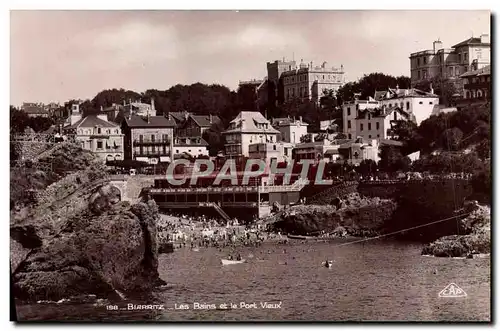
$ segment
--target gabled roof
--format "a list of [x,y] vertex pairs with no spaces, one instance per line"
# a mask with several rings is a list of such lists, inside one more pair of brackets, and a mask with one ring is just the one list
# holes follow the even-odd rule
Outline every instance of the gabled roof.
[[[414,88],[408,89],[396,89],[390,88],[386,91],[376,91],[374,97],[377,101],[393,99],[401,98],[416,97],[428,97],[437,98],[438,95],[428,92],[423,91],[419,89]],[[389,92],[389,97],[387,97],[387,92]]]
[[460,76],[461,78],[473,76],[482,76],[491,75],[491,65],[488,65],[478,70],[470,71],[465,73]]
[[221,122],[220,118],[216,115],[212,115],[211,118],[212,122],[210,122],[210,115],[190,115],[194,122],[201,127],[211,127],[213,124]]
[[[250,133],[273,134],[279,134],[279,131],[272,127],[271,123],[258,111],[242,111],[237,117],[230,122],[230,126],[228,130],[227,130],[222,133]],[[268,124],[267,129],[259,128],[258,129],[257,124]]]
[[169,112],[168,111],[167,116],[171,116],[173,120],[177,122],[181,122],[185,120],[187,114],[189,117],[189,113],[187,112]]
[[465,40],[451,47],[455,48],[468,45],[477,45],[475,46],[481,45],[488,46],[491,44],[489,43],[482,43],[480,37],[472,37],[470,38]]
[[88,128],[92,128],[98,126],[106,128],[114,128],[118,127],[118,125],[108,121],[99,118],[95,115],[89,115],[81,119],[72,125],[65,127],[65,129],[73,129],[81,127]]
[[149,122],[146,116],[133,115],[130,117],[125,117],[125,122],[127,126],[132,128],[137,127],[135,128],[154,127],[160,128],[169,127],[175,127],[176,123],[172,120],[169,120],[163,116],[149,116]]

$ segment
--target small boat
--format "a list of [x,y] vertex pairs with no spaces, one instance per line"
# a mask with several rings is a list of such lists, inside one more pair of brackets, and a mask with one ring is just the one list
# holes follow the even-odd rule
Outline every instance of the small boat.
[[332,268],[333,266],[333,261],[328,261],[328,266],[326,265],[326,261],[324,261],[323,263],[322,261],[322,265],[323,267]]
[[243,260],[235,260],[221,259],[222,265],[229,265],[245,263],[246,260],[242,259]]

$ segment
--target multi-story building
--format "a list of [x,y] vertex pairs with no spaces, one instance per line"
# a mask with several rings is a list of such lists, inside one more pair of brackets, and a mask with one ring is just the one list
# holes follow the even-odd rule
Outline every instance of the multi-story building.
[[374,100],[379,102],[380,106],[386,105],[389,109],[395,106],[399,106],[402,110],[410,115],[410,119],[418,125],[424,120],[430,117],[434,110],[434,109],[439,107],[439,96],[435,94],[431,86],[430,92],[426,92],[415,88],[407,89],[400,89],[397,85],[395,89],[390,88],[385,91],[376,91],[374,95]]
[[268,98],[276,100],[275,105],[283,103],[284,99],[284,95],[282,74],[287,71],[295,70],[297,67],[295,61],[286,61],[284,57],[283,60],[277,60],[273,62],[267,62],[267,72],[268,74],[267,79],[267,83],[269,95]]
[[51,114],[49,110],[43,104],[31,103],[23,103],[22,107],[21,105],[21,110],[25,112],[28,116],[29,117],[49,117]]
[[256,143],[276,143],[278,140],[279,131],[273,128],[270,122],[259,112],[252,112],[242,111],[236,118],[231,121],[227,130],[222,133],[225,138],[225,154],[230,157],[234,158],[242,156],[249,157],[249,145]]
[[72,112],[70,119],[70,124],[62,128],[65,135],[72,136],[80,143],[82,148],[94,152],[105,161],[124,160],[124,136],[121,131],[119,125],[108,121],[104,115],[89,115],[83,118],[79,112],[79,105],[73,105]]
[[271,164],[271,162],[287,162],[291,160],[293,147],[292,143],[282,142],[275,142],[273,143],[257,143],[249,145],[249,158],[254,159],[259,159],[264,160],[267,164]]
[[377,108],[369,108],[358,111],[358,116],[355,121],[356,127],[356,138],[361,138],[368,141],[375,139],[381,140],[393,138],[392,130],[397,121],[402,120],[407,121],[411,121],[411,115],[406,112],[398,105],[393,105],[390,107],[383,105]]
[[272,120],[273,127],[277,129],[280,133],[277,140],[293,144],[300,143],[300,138],[308,134],[307,128],[308,124],[303,121],[301,116],[297,119],[288,117],[284,118],[277,118]]
[[305,64],[302,60],[299,67],[282,73],[284,96],[284,101],[287,102],[297,99],[302,100],[311,100],[319,103],[320,98],[325,90],[332,90],[335,92],[344,84],[344,73],[343,66],[340,68],[328,67],[326,61],[320,66],[313,66],[313,63]]
[[295,61],[287,61],[283,61],[267,62],[268,77],[267,82],[270,93],[273,94],[278,103],[287,102],[294,99],[319,101],[325,89],[330,89],[337,91],[344,83],[344,70],[342,65],[340,68],[328,67],[327,62],[323,62],[322,66],[313,66],[312,62],[305,64],[302,59],[298,67]]
[[350,141],[342,144],[338,147],[338,149],[340,156],[337,162],[350,164],[351,165],[357,166],[364,160],[372,160],[376,162],[380,161],[379,152],[380,147],[379,142],[377,139],[366,140],[366,139],[359,138],[354,141]]
[[341,139],[337,140],[331,139],[317,139],[309,142],[301,143],[294,146],[293,153],[293,157],[296,162],[306,159],[318,161],[332,162],[336,162],[341,159],[341,155],[339,153],[339,146],[351,140]]
[[342,105],[343,129],[348,139],[355,139],[357,136],[357,128],[356,119],[358,116],[359,111],[363,111],[367,109],[371,109],[379,107],[379,102],[373,99],[367,100],[361,100],[355,99],[354,101],[346,102]]
[[122,129],[125,135],[124,145],[125,147],[124,154],[126,159],[141,161],[147,162],[151,164],[156,164],[160,162],[171,162],[173,155],[173,141],[175,122],[162,116],[141,116],[129,114],[122,122]]
[[480,69],[468,72],[460,76],[460,78],[464,79],[464,89],[463,98],[470,101],[479,99],[480,100],[486,100],[491,99],[491,66],[489,65]]
[[434,41],[432,50],[424,50],[410,54],[410,60],[411,80],[412,86],[420,82],[439,76],[444,78],[455,79],[466,72],[479,69],[490,64],[490,38],[488,34],[483,34],[479,37],[472,37],[457,44],[449,48],[444,48],[442,41]]
[[207,148],[208,144],[204,139],[199,136],[191,137],[177,137],[177,135],[174,139],[173,149],[174,151],[174,159],[181,156],[183,154],[187,154],[193,157],[206,156],[210,155]]

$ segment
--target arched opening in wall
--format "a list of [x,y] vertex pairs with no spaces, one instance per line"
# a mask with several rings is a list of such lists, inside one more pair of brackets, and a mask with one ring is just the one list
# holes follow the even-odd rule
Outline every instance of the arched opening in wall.
[[106,160],[109,161],[113,161],[114,159],[115,158],[111,155],[107,155]]
[[471,98],[471,94],[470,91],[466,91],[466,99],[470,99]]
[[481,89],[480,91],[479,89],[477,92],[477,97],[480,98],[483,96],[482,93]]
[[122,158],[120,154],[116,154],[118,155],[115,155],[114,159],[117,160],[122,160]]

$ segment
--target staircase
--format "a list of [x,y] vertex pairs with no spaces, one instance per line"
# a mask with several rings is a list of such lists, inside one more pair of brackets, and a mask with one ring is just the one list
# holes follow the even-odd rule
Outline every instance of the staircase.
[[207,206],[213,207],[226,221],[230,221],[232,219],[227,214],[218,204],[213,202],[209,202],[208,204],[207,202]]

